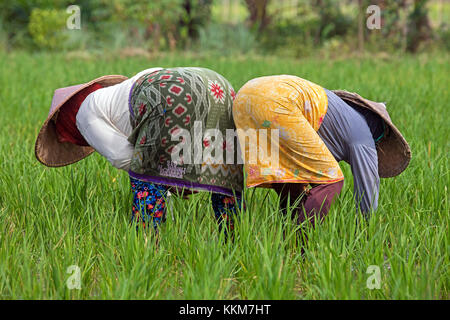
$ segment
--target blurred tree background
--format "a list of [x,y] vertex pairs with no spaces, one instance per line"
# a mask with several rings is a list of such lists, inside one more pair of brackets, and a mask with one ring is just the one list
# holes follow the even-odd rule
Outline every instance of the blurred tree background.
[[[76,1],[58,0],[0,0],[0,50],[10,51],[14,49],[35,50],[65,50],[69,51],[115,49],[142,52],[150,54],[162,51],[188,50],[196,52],[218,52],[222,54],[248,53],[285,55],[299,57],[320,53],[327,55],[358,54],[364,52],[418,52],[437,49],[450,50],[449,16],[450,4],[447,0],[229,0],[83,0]],[[66,22],[70,15],[66,9],[71,5],[80,6],[81,29],[68,29]],[[371,13],[366,10],[371,5],[376,5],[381,9],[380,29],[369,29],[365,24]]]

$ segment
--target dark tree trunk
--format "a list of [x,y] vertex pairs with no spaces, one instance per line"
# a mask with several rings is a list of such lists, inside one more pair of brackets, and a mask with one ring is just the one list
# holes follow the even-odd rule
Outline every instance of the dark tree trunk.
[[428,11],[426,7],[428,0],[414,0],[414,7],[413,12],[409,15],[408,20],[408,32],[407,45],[406,50],[409,52],[416,52],[418,49],[421,43],[431,38],[431,27],[428,16]]
[[183,6],[187,14],[188,19],[186,20],[188,21],[184,21],[181,23],[187,26],[188,34],[189,38],[193,38],[197,35],[195,33],[196,31],[193,24],[192,13],[192,5],[191,0],[184,0]]
[[361,54],[364,50],[364,29],[365,23],[364,25],[365,17],[365,12],[363,4],[363,0],[358,0],[359,17],[358,18],[358,49]]
[[267,7],[270,0],[245,0],[245,2],[249,12],[249,16],[248,20],[251,27],[256,27],[260,34],[264,29],[270,22],[270,18],[267,12]]

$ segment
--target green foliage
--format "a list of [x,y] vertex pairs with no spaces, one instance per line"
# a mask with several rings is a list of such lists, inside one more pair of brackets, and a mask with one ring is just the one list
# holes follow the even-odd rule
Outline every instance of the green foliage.
[[427,40],[431,37],[431,28],[429,24],[428,15],[428,7],[427,9],[428,0],[417,0],[414,4],[414,8],[408,16],[408,22],[407,26],[408,30],[406,50],[413,52],[417,51],[421,43]]
[[270,3],[270,0],[244,0],[249,14],[247,20],[250,28],[255,32],[259,34],[268,26],[271,20],[271,16],[268,12],[268,7]]
[[28,27],[30,33],[34,41],[39,48],[58,49],[63,47],[67,36],[64,32],[68,15],[65,10],[47,9],[33,9],[31,13],[30,20]]
[[316,42],[321,42],[329,38],[336,36],[342,36],[346,34],[355,24],[355,19],[343,14],[342,8],[345,3],[340,0],[323,0],[319,1],[315,0],[311,0],[311,5],[313,12],[317,14],[319,23],[318,22],[316,33],[317,31],[317,37]]
[[1,18],[0,19],[0,51],[6,51],[8,47],[8,36],[6,32],[4,31],[3,22]]
[[296,10],[289,15],[283,14],[283,11],[277,11],[273,9],[272,18],[272,22],[266,27],[265,32],[261,34],[259,38],[263,46],[268,52],[273,53],[285,54],[297,57],[308,55],[312,53],[315,49],[331,42],[330,39],[334,38],[334,43],[347,34],[352,31],[352,26],[357,25],[354,17],[344,14],[342,8],[346,4],[341,1],[333,0],[325,0],[321,1],[313,0],[308,0],[300,3]]
[[29,32],[28,27],[33,9],[64,9],[71,2],[67,0],[18,0],[16,1],[0,1],[0,19],[2,19],[4,31],[7,35],[10,46],[19,47],[34,47],[34,43]]
[[[432,30],[431,24],[429,18],[429,11],[428,7],[432,1],[426,0],[405,1],[401,0],[378,0],[382,10],[382,26],[380,31],[366,31],[366,38],[372,43],[377,42],[379,51],[381,49],[385,50],[393,48],[411,52],[416,52],[427,42],[432,39],[434,33],[439,34],[439,30]],[[371,2],[366,0],[365,3],[368,4]]]
[[186,38],[194,39],[198,37],[200,29],[204,27],[210,21],[211,11],[213,0],[184,0],[183,5],[184,11],[181,18],[180,29],[181,27],[181,37]]
[[[334,50],[328,53],[332,56],[336,51],[343,52],[351,52],[359,47],[358,28],[360,21],[359,9],[363,15],[363,19],[367,18],[366,9],[369,5],[375,4],[381,7],[381,30],[371,30],[363,28],[363,40],[367,51],[372,52],[388,51],[386,52],[403,51],[414,52],[425,47],[424,44],[430,44],[433,39],[440,39],[445,46],[445,31],[438,28],[432,30],[428,11],[429,0],[406,1],[402,0],[362,0],[360,9],[358,1],[320,0],[305,0],[298,2],[297,13],[293,14],[293,8],[285,9],[272,6],[271,14],[271,22],[259,37],[263,48],[272,53],[286,54],[299,57],[310,54],[318,49],[319,51]],[[290,14],[286,15],[285,10],[289,10]]]
[[[197,37],[200,29],[209,21],[212,0],[158,0],[154,1],[138,0],[81,0],[76,3],[81,9],[82,29],[83,35],[73,32],[69,34],[59,33],[60,22],[55,11],[63,12],[72,2],[68,0],[34,0],[29,1],[21,0],[12,2],[0,1],[0,15],[7,37],[12,45],[29,46],[24,39],[31,39],[33,44],[41,48],[53,48],[62,38],[69,37],[69,47],[73,47],[75,39],[81,40],[83,46],[95,47],[112,45],[117,46],[126,46],[134,42],[155,51],[162,49],[173,49],[184,46]],[[111,30],[116,31],[119,38],[123,35],[121,44],[110,36]]]
[[278,19],[271,25],[266,30],[260,37],[261,44],[270,54],[278,53],[296,57],[308,55],[312,52],[316,44],[316,41],[320,24],[319,16],[309,7],[301,7],[296,16],[286,19]]
[[114,0],[111,5],[112,9],[112,20],[121,24],[145,26],[145,37],[149,39],[146,45],[150,49],[157,51],[160,49],[175,49],[180,43],[185,44],[187,39],[196,37],[200,28],[208,20],[210,13],[211,0],[167,0],[145,1],[123,0]]
[[[49,48],[60,45],[68,49],[85,49],[139,47],[151,51],[197,48],[218,48],[225,47],[225,51],[246,51],[253,46],[264,52],[284,54],[297,57],[313,54],[316,49],[336,48],[340,51],[352,51],[357,47],[358,13],[358,0],[322,0],[274,1],[261,0],[236,1],[227,2],[207,0],[79,0],[75,3],[81,7],[82,30],[78,32],[58,32],[60,23],[51,10],[64,11],[74,1],[66,0],[22,0],[12,1],[0,0],[0,20],[2,24],[2,33],[0,37],[0,46],[9,50],[18,47],[30,49]],[[433,40],[439,40],[442,46],[446,45],[447,29],[441,30],[437,24],[432,24],[439,15],[435,12],[448,10],[450,4],[433,0],[406,1],[402,0],[362,0],[362,9],[372,4],[378,4],[382,10],[382,30],[364,30],[364,38],[368,51],[420,50]],[[432,3],[435,20],[429,22],[428,4]],[[224,40],[219,42],[239,46],[234,49],[219,43],[215,38]],[[233,24],[246,24],[253,36],[242,26],[229,27]],[[33,10],[43,10],[47,13],[35,13],[30,25]],[[46,21],[45,14],[49,15],[50,20]]]
[[239,25],[226,25],[211,24],[199,30],[199,44],[198,48],[202,51],[213,51],[218,52],[222,55],[227,55],[235,53],[248,53],[255,49],[257,45],[255,37],[245,26]]
[[[203,58],[169,53],[154,59],[130,58],[122,59],[109,55],[91,61],[72,59],[61,53],[32,54],[14,52],[10,54],[0,53],[0,94],[2,98],[0,125],[0,278],[0,299],[449,299],[449,198],[448,116],[448,76],[450,69],[448,53],[400,57],[335,60],[317,58],[298,60],[275,57],[267,58],[247,57]],[[271,74],[291,74],[300,76],[331,89],[347,89],[373,100],[386,101],[391,117],[411,145],[413,156],[409,167],[399,177],[381,180],[379,207],[368,223],[356,223],[352,193],[352,175],[349,167],[344,165],[345,182],[343,190],[323,224],[305,230],[309,238],[303,258],[295,237],[296,227],[280,215],[278,197],[271,190],[245,189],[247,207],[236,227],[235,242],[224,244],[218,232],[208,194],[203,192],[186,200],[176,199],[161,232],[159,247],[152,238],[146,239],[129,224],[131,199],[128,173],[114,169],[101,155],[95,154],[73,165],[61,168],[45,168],[34,157],[34,145],[37,133],[47,114],[55,88],[88,81],[103,74],[133,75],[151,66],[201,66],[213,69],[226,77],[237,91],[248,79]],[[82,277],[81,290],[69,290],[66,285],[69,265],[79,265]],[[368,265],[380,266],[382,288],[370,291],[366,286]]]
[[443,25],[442,25],[438,32],[438,37],[443,48],[444,48],[448,51],[450,51],[450,27],[449,29],[448,25],[445,24]]

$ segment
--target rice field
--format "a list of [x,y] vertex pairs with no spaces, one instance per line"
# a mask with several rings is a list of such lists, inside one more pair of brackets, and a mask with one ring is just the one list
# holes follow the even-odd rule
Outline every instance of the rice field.
[[[449,110],[450,97],[449,84],[450,65],[448,54],[378,58],[368,58],[326,61],[315,58],[300,60],[265,57],[213,57],[173,54],[148,59],[137,57],[121,58],[113,54],[72,57],[62,54],[14,52],[10,54],[0,53],[0,299],[449,299]],[[55,169],[43,167],[34,157],[34,142],[39,129],[47,114],[54,89],[87,81],[104,74],[123,74],[129,76],[151,66],[204,66],[223,74],[237,90],[249,79],[268,74],[294,74],[320,84],[329,89],[348,89],[370,99],[386,102],[390,115],[410,144],[413,156],[409,168],[398,177],[381,181],[379,210],[367,221],[356,216],[352,196],[352,177],[349,166],[342,164],[345,175],[344,189],[324,222],[306,231],[309,240],[302,255],[296,236],[296,226],[280,214],[278,200],[274,192],[265,189],[245,190],[246,208],[236,226],[235,241],[225,243],[218,231],[207,192],[195,195],[188,200],[174,198],[157,246],[155,240],[129,225],[131,198],[127,173],[116,170],[97,153],[71,166]],[[79,284],[72,281],[79,273]]]

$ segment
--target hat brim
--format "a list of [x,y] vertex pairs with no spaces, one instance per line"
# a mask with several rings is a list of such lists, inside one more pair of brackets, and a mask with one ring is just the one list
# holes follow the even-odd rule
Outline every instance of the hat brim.
[[85,158],[95,151],[92,147],[79,146],[71,143],[66,142],[62,143],[58,141],[55,125],[55,118],[60,108],[76,93],[89,86],[96,83],[100,84],[104,87],[111,86],[122,82],[128,79],[127,77],[120,75],[106,75],[79,86],[69,94],[60,102],[56,105],[51,107],[50,113],[40,130],[35,143],[35,155],[39,162],[49,167],[60,167],[72,164]]
[[378,167],[379,177],[386,178],[397,176],[406,169],[409,164],[411,157],[411,150],[407,142],[401,133],[391,120],[384,104],[376,102],[363,98],[356,93],[348,92],[344,90],[333,90],[334,93],[347,103],[351,105],[353,104],[370,110],[374,112],[382,118],[388,127],[388,129],[384,136],[377,145]]

